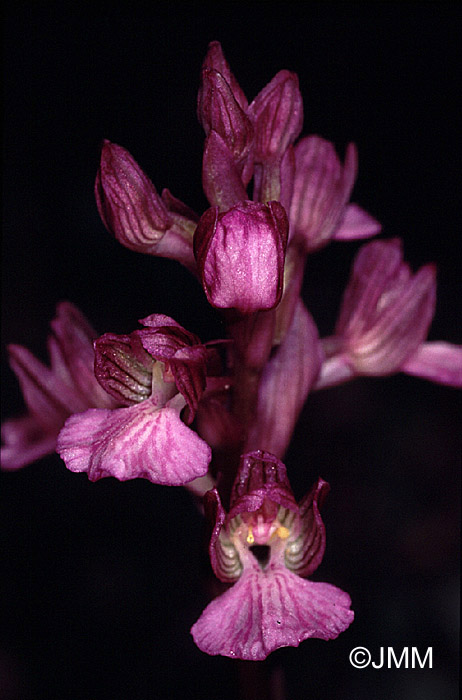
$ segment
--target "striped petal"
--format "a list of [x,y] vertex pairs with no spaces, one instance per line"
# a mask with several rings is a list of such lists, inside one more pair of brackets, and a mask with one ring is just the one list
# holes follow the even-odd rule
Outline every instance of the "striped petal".
[[181,396],[177,395],[159,410],[149,399],[131,407],[112,410],[90,409],[84,413],[71,416],[59,434],[57,450],[65,462],[68,469],[75,472],[87,472],[91,482],[110,475],[122,481],[137,478],[145,478],[155,483],[167,485],[181,485],[206,474],[211,455],[210,447],[182,422],[179,415],[185,403]]
[[219,655],[246,660],[264,660],[272,651],[285,646],[297,646],[306,638],[334,639],[352,623],[354,614],[349,608],[351,602],[348,594],[330,584],[307,581],[278,565],[269,566],[263,572],[255,559],[255,565],[245,569],[240,579],[225,593],[211,602],[191,630],[195,642],[202,651],[211,655]]

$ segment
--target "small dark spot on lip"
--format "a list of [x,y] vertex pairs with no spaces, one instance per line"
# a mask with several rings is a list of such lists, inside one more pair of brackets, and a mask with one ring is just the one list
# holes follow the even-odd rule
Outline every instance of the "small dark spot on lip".
[[281,622],[282,621],[278,620],[276,621],[279,626],[281,623]]

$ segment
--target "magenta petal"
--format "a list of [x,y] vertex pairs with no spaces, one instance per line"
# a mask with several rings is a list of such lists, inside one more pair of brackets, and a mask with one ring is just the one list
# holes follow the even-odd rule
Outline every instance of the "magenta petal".
[[356,335],[370,326],[377,315],[380,297],[389,286],[391,281],[398,277],[400,268],[402,264],[402,248],[400,239],[393,239],[385,241],[376,241],[362,246],[355,259],[351,276],[343,297],[342,304],[336,327],[336,335],[342,335],[348,330],[350,334],[354,327]]
[[331,584],[307,581],[280,567],[270,567],[263,571],[256,565],[250,569],[245,570],[239,580],[228,591],[211,602],[191,630],[195,642],[202,651],[211,655],[219,655],[246,660],[263,660],[272,652],[281,647],[298,645],[307,638],[334,639],[350,625],[355,615],[350,609],[351,600],[347,594]]
[[255,133],[255,160],[259,162],[282,158],[288,146],[294,142],[301,130],[303,122],[303,105],[297,75],[286,70],[282,70],[266,85],[249,106],[248,113],[254,125]]
[[[216,41],[212,41],[209,45],[207,54],[204,60],[202,70],[212,69],[218,71],[224,78],[230,87],[234,97],[241,108],[246,111],[248,104],[246,97],[232,72],[223,52],[220,42]],[[202,100],[201,91],[199,91],[198,104],[200,106]]]
[[95,183],[95,195],[99,213],[104,224],[120,243],[132,250],[139,252],[177,260],[190,269],[194,269],[194,260],[192,254],[192,229],[185,218],[170,214],[165,204],[153,184],[128,151],[118,145],[105,140],[102,147],[101,160]]
[[240,464],[232,490],[230,502],[231,507],[229,515],[230,520],[240,513],[251,513],[260,509],[267,499],[298,514],[298,507],[294,498],[287,475],[286,467],[277,457],[270,453],[260,450],[255,450],[241,455]]
[[462,346],[443,342],[430,342],[421,344],[413,355],[409,357],[401,368],[402,371],[409,374],[422,377],[431,381],[455,387],[462,387]]
[[238,167],[228,147],[222,137],[216,131],[211,131],[206,140],[204,148],[202,170],[202,182],[205,195],[212,206],[218,206],[221,212],[228,209],[240,201],[247,199],[247,193]]
[[307,396],[318,375],[321,366],[322,356],[316,325],[300,300],[295,310],[291,326],[282,343],[266,366],[260,383],[256,418],[250,427],[245,449],[254,449],[258,446],[282,458],[289,443],[296,423]]
[[317,482],[305,496],[299,504],[300,514],[300,532],[296,539],[289,542],[285,550],[284,557],[285,566],[298,575],[304,577],[310,576],[318,567],[323,559],[326,543],[325,527],[320,514],[320,510],[330,489],[329,484],[319,477]]
[[323,361],[319,375],[314,386],[315,390],[323,389],[341,384],[355,378],[356,376],[355,372],[349,361],[348,356],[343,354],[340,354],[326,359]]
[[105,226],[123,245],[140,252],[152,252],[169,225],[169,217],[167,209],[150,180],[127,150],[105,139],[102,149],[100,166],[95,183],[95,194],[99,213]]
[[144,350],[157,360],[168,362],[179,351],[186,348],[193,348],[202,354],[204,349],[198,337],[184,328],[173,319],[167,316],[160,314],[153,314],[138,321],[147,328],[134,332],[140,339]]
[[56,341],[49,341],[49,347],[52,372],[58,376],[63,372],[64,365],[72,378],[72,384],[85,400],[85,407],[93,406],[112,407],[114,403],[96,380],[94,372],[94,364],[95,358],[93,344],[98,335],[78,308],[69,302],[62,302],[57,305],[56,316],[50,324]]
[[336,229],[333,237],[337,240],[350,240],[368,238],[376,235],[380,233],[382,227],[380,223],[357,204],[352,203],[347,206],[342,219]]
[[223,536],[223,527],[226,516],[217,489],[212,489],[205,494],[204,499],[204,509],[207,520],[211,525],[212,530],[209,547],[209,551],[212,568],[217,578],[224,582],[233,582],[237,580],[241,574],[242,570],[242,566],[238,552],[232,542],[225,536]]
[[353,187],[357,169],[357,155],[354,143],[348,146],[344,165],[342,165],[332,143],[317,136],[308,136],[299,141],[295,148],[295,176],[290,213],[290,223],[295,236],[301,240],[308,251],[316,250],[329,242],[342,218]]
[[284,258],[288,232],[288,221],[283,207],[277,202],[270,202],[266,205],[248,201],[243,201],[225,213],[219,214],[216,208],[207,210],[201,218],[194,237],[194,249],[199,271],[208,300],[214,306],[220,308],[235,308],[244,313],[273,308],[279,301],[282,293]]
[[358,338],[351,338],[351,351],[355,368],[359,372],[365,374],[384,375],[399,371],[404,362],[413,354],[426,337],[434,314],[436,290],[435,271],[433,266],[429,265],[421,268],[403,287],[397,286],[394,290],[390,290],[390,298],[394,292],[396,296],[375,320],[375,324]]
[[217,132],[222,138],[231,152],[236,163],[247,156],[251,145],[253,134],[253,128],[249,119],[234,97],[230,87],[221,73],[213,69],[203,69],[202,74],[202,85],[199,93],[198,108],[198,115],[207,136],[212,131]]
[[337,352],[328,353],[329,358],[334,354],[346,355],[356,374],[380,376],[398,372],[425,339],[434,313],[436,293],[436,272],[433,265],[425,265],[413,275],[407,264],[403,262],[400,241],[395,239],[387,241],[375,241],[362,246],[355,260],[352,275],[345,291],[336,330]]
[[85,410],[90,405],[73,384],[71,374],[65,363],[55,339],[51,338],[49,342],[49,351],[53,358],[54,368],[48,368],[33,356],[31,352],[22,346],[12,345],[8,346],[10,364],[19,381],[24,399],[32,415],[34,415],[38,423],[45,429],[51,426],[60,426],[71,413]]
[[190,409],[191,413],[187,421],[188,423],[192,421],[206,385],[206,364],[207,354],[205,346],[197,346],[193,347],[185,347],[177,351],[174,356],[170,359],[169,364],[178,390],[186,400]]
[[170,485],[182,485],[206,473],[211,456],[210,447],[182,422],[179,413],[185,401],[178,395],[163,408],[159,410],[148,400],[131,407],[112,410],[90,409],[84,413],[71,416],[59,434],[57,450],[70,470],[76,472],[87,472],[91,482],[112,475],[122,481],[135,478],[145,478],[155,483]]
[[184,330],[182,326],[172,318],[166,315],[162,314],[151,314],[145,318],[138,320],[141,325],[158,329],[165,327],[171,327]]
[[1,453],[2,465],[4,469],[17,469],[55,450],[56,441],[59,431],[70,414],[83,411],[92,406],[112,408],[117,404],[98,383],[93,372],[94,356],[92,341],[96,334],[80,311],[69,302],[61,302],[57,308],[57,313],[51,324],[53,333],[47,341],[51,367],[45,366],[25,348],[11,344],[8,349],[11,367],[17,376],[30,415],[8,421],[2,427],[2,438],[5,443]]
[[173,376],[177,389],[185,398],[191,410],[191,420],[195,412],[205,387],[207,354],[206,348],[201,344],[199,338],[185,329],[169,317],[158,314],[154,314],[140,321],[148,327],[131,334],[138,337],[145,351],[157,360],[164,362],[166,366]]
[[39,424],[34,416],[28,415],[22,417],[5,421],[1,427],[2,444],[0,455],[0,465],[3,470],[10,471],[19,469],[55,451],[57,436],[64,418],[60,424],[46,430]]

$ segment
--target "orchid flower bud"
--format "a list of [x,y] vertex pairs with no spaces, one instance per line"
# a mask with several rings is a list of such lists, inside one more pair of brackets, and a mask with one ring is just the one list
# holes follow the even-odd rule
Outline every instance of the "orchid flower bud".
[[[224,78],[229,86],[238,105],[245,111],[247,110],[248,102],[245,95],[235,77],[231,71],[230,67],[224,55],[220,42],[216,41],[212,41],[209,45],[207,54],[203,63],[202,70],[212,69],[220,73]],[[201,92],[203,88],[201,86],[198,97],[199,106],[202,100]]]
[[234,308],[243,313],[274,308],[279,302],[282,294],[284,261],[288,232],[288,220],[284,209],[279,202],[270,202],[266,205],[244,200],[224,213],[219,213],[216,207],[206,211],[200,220],[194,238],[194,249],[200,277],[209,302],[217,308]]
[[250,120],[234,98],[231,88],[221,74],[215,70],[205,69],[202,73],[202,87],[199,93],[198,108],[199,118],[207,136],[212,129],[221,136],[230,150],[235,161],[239,162],[247,156],[251,145],[253,134],[253,128]]
[[172,216],[153,184],[128,151],[118,145],[105,140],[102,147],[100,167],[97,174],[95,185],[95,195],[99,213],[104,224],[120,243],[134,251],[178,260],[190,269],[194,267],[191,238],[193,227],[188,226],[185,217]]
[[260,163],[270,160],[282,158],[288,146],[294,142],[301,130],[303,122],[303,105],[299,87],[297,75],[286,70],[282,70],[268,83],[250,105],[248,109],[248,114],[253,123],[255,131],[255,160]]
[[288,205],[290,201],[287,190],[287,165],[282,164],[284,157],[301,130],[303,121],[303,106],[296,75],[284,69],[278,73],[269,84],[265,86],[248,108],[248,114],[253,123],[255,131],[253,153],[255,164],[253,197],[255,201],[265,202],[275,199]]

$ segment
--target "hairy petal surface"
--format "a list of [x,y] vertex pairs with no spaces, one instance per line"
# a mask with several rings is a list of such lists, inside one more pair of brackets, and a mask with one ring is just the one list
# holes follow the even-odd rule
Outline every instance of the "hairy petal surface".
[[90,481],[94,481],[107,476],[113,476],[122,481],[135,478],[145,478],[155,483],[169,485],[181,485],[206,474],[211,455],[210,447],[182,422],[179,415],[185,403],[181,396],[177,395],[163,408],[159,409],[148,400],[136,405],[111,411],[96,409],[91,409],[81,414],[71,416],[60,433],[56,449],[72,472],[87,472]]
[[191,629],[195,643],[204,652],[213,655],[220,655],[247,660],[264,660],[272,651],[285,646],[297,646],[306,638],[334,639],[352,623],[355,614],[349,609],[351,601],[346,593],[329,584],[307,581],[278,565],[271,565],[262,572],[256,561],[253,566],[245,569],[241,577],[228,591],[211,602]]

